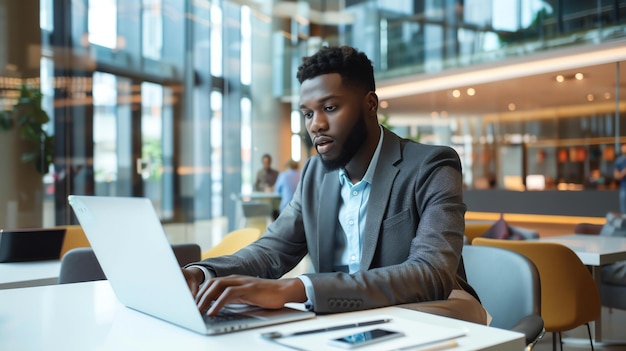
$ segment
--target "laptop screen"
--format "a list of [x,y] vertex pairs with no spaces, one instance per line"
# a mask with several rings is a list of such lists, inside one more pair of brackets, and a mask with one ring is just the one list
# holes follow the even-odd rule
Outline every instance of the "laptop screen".
[[24,229],[0,230],[0,263],[45,260],[58,260],[59,258],[65,235],[65,228],[37,228],[35,229]]

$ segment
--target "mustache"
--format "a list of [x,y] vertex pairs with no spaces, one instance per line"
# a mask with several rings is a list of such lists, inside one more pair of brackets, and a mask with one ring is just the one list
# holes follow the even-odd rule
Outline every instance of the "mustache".
[[320,144],[332,142],[334,139],[331,137],[324,135],[316,135],[313,139],[313,144],[316,146]]

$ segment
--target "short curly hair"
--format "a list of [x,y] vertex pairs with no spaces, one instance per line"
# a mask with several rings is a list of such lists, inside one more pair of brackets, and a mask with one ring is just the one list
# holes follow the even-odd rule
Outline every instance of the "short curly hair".
[[335,47],[324,46],[318,52],[311,56],[302,58],[302,63],[298,68],[297,77],[300,83],[306,80],[311,79],[324,74],[338,73],[342,78],[342,82],[349,85],[364,89],[366,91],[375,91],[375,87],[374,72],[372,63],[365,54],[352,47],[347,46]]

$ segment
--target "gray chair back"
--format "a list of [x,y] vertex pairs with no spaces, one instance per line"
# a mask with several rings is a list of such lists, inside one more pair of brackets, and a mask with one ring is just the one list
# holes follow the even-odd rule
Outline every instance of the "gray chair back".
[[74,248],[65,253],[62,259],[61,264],[58,282],[59,284],[74,283],[101,280],[105,280],[106,278],[92,248]]
[[[94,253],[92,248],[76,248],[67,252],[62,258],[58,282],[59,284],[74,283],[90,281],[103,280],[107,279]],[[199,245],[194,243],[185,243],[183,244],[173,244],[172,249],[176,257],[178,262],[181,267],[189,263],[201,260],[201,249]]]
[[172,248],[175,255],[180,266],[182,267],[190,263],[200,261],[201,259],[201,249],[199,245],[194,243],[184,243],[180,244],[172,244]]
[[538,270],[532,262],[520,254],[512,251],[493,247],[466,245],[463,248],[463,258],[468,282],[476,291],[483,305],[492,317],[491,326],[510,330],[521,320],[530,315],[541,315],[541,290]]

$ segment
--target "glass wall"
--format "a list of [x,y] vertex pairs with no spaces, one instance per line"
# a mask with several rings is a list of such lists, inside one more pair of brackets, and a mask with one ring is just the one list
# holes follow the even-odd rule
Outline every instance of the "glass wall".
[[[423,142],[450,145],[458,150],[463,162],[466,188],[542,189],[612,189],[611,164],[624,131],[624,70],[626,27],[626,0],[589,2],[524,0],[414,1],[352,0],[342,1],[192,0],[0,0],[0,49],[0,110],[13,110],[23,84],[43,92],[41,105],[50,120],[43,128],[54,136],[54,163],[43,176],[21,162],[20,154],[3,155],[16,171],[3,177],[0,195],[0,227],[54,225],[76,222],[66,202],[69,193],[150,197],[164,222],[184,224],[226,218],[232,230],[239,196],[250,191],[263,154],[270,153],[278,170],[289,158],[304,161],[312,151],[298,111],[296,70],[302,58],[326,44],[348,44],[365,51],[374,63],[381,102],[381,122],[403,135]],[[1,150],[14,150],[19,141],[15,133],[0,131]],[[523,65],[536,60],[534,67]]]

